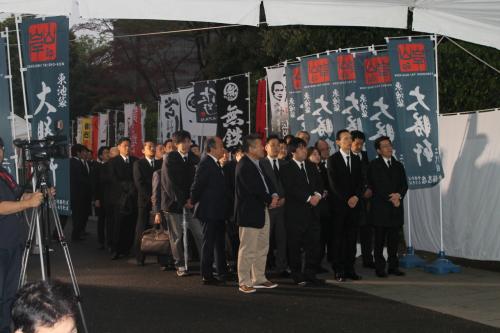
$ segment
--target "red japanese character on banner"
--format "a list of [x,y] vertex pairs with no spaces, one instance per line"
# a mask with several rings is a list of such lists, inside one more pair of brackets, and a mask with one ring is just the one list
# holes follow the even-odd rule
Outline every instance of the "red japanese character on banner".
[[409,43],[398,45],[398,55],[400,68],[401,72],[423,72],[427,71],[427,67],[425,55],[425,47],[423,43]]
[[28,30],[28,34],[29,36],[28,41],[30,60],[32,62],[38,62],[51,61],[56,60],[57,56],[57,40],[56,36],[57,28],[57,22],[49,22],[47,23],[40,23],[31,25]]
[[300,66],[298,66],[293,69],[293,88],[296,90],[300,90],[301,88],[301,75]]
[[322,58],[320,59],[309,60],[307,63],[308,73],[308,80],[309,84],[318,84],[330,81],[328,58]]
[[356,78],[355,67],[354,58],[352,54],[347,54],[345,55],[339,55],[337,58],[338,75],[339,79],[340,80],[344,81],[349,80],[355,80]]
[[365,84],[368,85],[382,84],[391,82],[391,76],[390,67],[389,56],[380,56],[374,57],[366,58],[364,62],[364,70]]

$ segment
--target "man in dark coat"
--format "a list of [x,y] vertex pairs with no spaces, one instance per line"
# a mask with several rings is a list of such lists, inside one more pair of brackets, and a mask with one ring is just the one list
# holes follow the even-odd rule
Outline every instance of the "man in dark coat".
[[154,171],[155,171],[161,168],[162,162],[155,159],[155,147],[153,142],[149,141],[144,143],[143,150],[144,158],[137,160],[133,166],[133,172],[134,182],[138,195],[138,199],[137,203],[138,207],[138,213],[135,234],[135,241],[134,245],[135,249],[136,261],[137,265],[144,265],[145,258],[140,249],[140,245],[143,231],[148,228],[150,220],[150,213],[152,209],[152,204],[151,200],[152,194],[152,179]]
[[260,167],[259,162],[264,156],[264,148],[258,135],[253,134],[244,137],[243,148],[245,155],[238,163],[236,167],[235,198],[235,210],[236,220],[239,226],[240,245],[238,256],[238,269],[239,291],[247,294],[255,292],[258,288],[276,288],[277,284],[270,282],[265,275],[265,270],[269,245],[269,210],[278,207],[279,198],[273,187],[272,183],[265,175]]
[[[191,202],[195,207],[194,216],[200,220],[202,226],[203,234],[201,253],[201,274],[204,285],[212,285],[224,282],[227,274],[227,268],[225,248],[225,221],[227,217],[227,211],[228,197],[226,193],[227,189],[223,170],[219,160],[223,156],[224,148],[221,138],[217,137],[209,137],[206,142],[205,156],[203,157],[198,165],[193,183],[191,189]],[[214,278],[213,274],[214,252],[218,279]]]
[[122,256],[128,255],[133,244],[137,213],[137,191],[134,184],[133,175],[133,164],[138,158],[129,155],[130,143],[130,138],[123,137],[118,142],[119,155],[109,160],[109,172],[111,183],[111,202],[114,208],[114,219],[112,241],[112,260],[118,259]]
[[[393,152],[391,140],[387,136],[382,136],[375,141],[375,147],[379,156],[371,162],[368,171],[368,179],[369,185],[373,192],[371,211],[371,222],[374,226],[375,230],[375,240],[374,251],[376,275],[379,277],[387,277],[387,273],[398,276],[404,275],[404,272],[399,270],[399,263],[397,253],[400,237],[401,228],[404,222],[403,199],[408,189],[408,186],[404,166],[392,156]],[[383,249],[385,244],[387,244],[388,256],[388,271],[386,274],[386,261],[383,255]]]
[[92,166],[91,170],[92,194],[95,206],[95,211],[98,218],[97,229],[99,246],[100,250],[105,248],[106,234],[106,215],[105,206],[106,206],[104,193],[105,191],[106,163],[109,159],[109,147],[105,146],[101,146],[98,151],[98,159]]
[[363,185],[361,163],[358,157],[351,153],[352,138],[350,132],[344,129],[337,132],[336,137],[336,142],[339,147],[339,151],[332,155],[328,160],[328,174],[332,195],[329,196],[334,210],[333,260],[332,265],[335,272],[335,277],[337,281],[341,282],[348,278],[356,281],[362,278],[355,272],[354,267],[360,206],[359,201],[362,195]]
[[[325,281],[316,278],[316,272],[320,258],[320,210],[318,205],[322,199],[322,194],[324,190],[321,177],[316,166],[306,160],[307,156],[307,149],[306,142],[299,138],[293,138],[288,145],[288,150],[293,155],[289,163],[283,166],[281,174],[285,191],[286,202],[285,207],[285,215],[289,260],[292,278],[297,285],[302,286],[309,284],[320,285]],[[305,262],[304,269],[302,269],[302,257],[301,248],[305,253]]]
[[71,236],[73,241],[84,240],[84,233],[85,225],[91,210],[92,191],[90,177],[90,170],[84,156],[86,151],[86,147],[80,144],[76,144],[71,147],[70,170],[70,199],[71,203],[73,227]]

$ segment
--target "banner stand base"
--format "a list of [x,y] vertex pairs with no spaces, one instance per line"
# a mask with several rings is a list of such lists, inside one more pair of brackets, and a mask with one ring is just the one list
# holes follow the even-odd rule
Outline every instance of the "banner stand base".
[[438,275],[445,275],[451,273],[460,273],[461,271],[460,266],[453,264],[448,258],[447,260],[444,251],[440,251],[436,260],[433,262],[424,266],[424,271],[430,273]]
[[406,269],[411,268],[419,268],[424,266],[425,265],[425,261],[421,258],[419,256],[415,255],[414,248],[410,245],[407,249],[406,254],[402,256],[399,260],[399,266]]

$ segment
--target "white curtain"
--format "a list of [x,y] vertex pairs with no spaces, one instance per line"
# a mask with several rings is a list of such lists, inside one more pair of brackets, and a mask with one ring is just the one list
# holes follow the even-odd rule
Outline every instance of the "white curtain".
[[[444,249],[447,255],[480,260],[500,260],[500,132],[498,128],[500,121],[500,110],[495,111],[440,117],[440,141],[445,177],[441,184],[442,188]],[[410,191],[410,216],[412,223],[412,233],[414,248],[434,252],[439,251],[440,242],[439,223],[439,186],[428,189]]]

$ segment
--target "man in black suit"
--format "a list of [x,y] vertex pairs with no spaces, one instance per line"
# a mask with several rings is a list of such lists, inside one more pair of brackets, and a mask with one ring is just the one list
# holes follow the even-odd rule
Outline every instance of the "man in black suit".
[[369,221],[370,199],[372,195],[372,191],[368,186],[368,181],[367,177],[369,164],[370,162],[366,151],[362,150],[365,142],[365,136],[363,132],[356,130],[351,132],[353,142],[352,143],[351,150],[352,154],[358,156],[361,162],[363,178],[363,196],[360,201],[361,206],[359,218],[359,239],[361,248],[363,267],[374,269],[375,267],[373,253],[374,235],[373,230],[373,226]]
[[[285,215],[289,260],[289,264],[294,282],[301,286],[311,283],[315,285],[320,285],[324,282],[316,278],[316,272],[319,261],[320,251],[320,213],[318,205],[321,201],[324,188],[317,168],[307,160],[307,149],[306,142],[299,138],[293,138],[288,145],[288,149],[292,156],[290,162],[282,168],[281,175],[285,191],[286,202],[285,207]],[[302,270],[302,257],[301,248],[305,253],[305,263],[304,270]]]
[[[224,147],[221,138],[217,137],[211,137],[206,140],[205,147],[206,155],[203,157],[198,165],[193,183],[191,189],[191,202],[195,207],[195,217],[199,219],[201,223],[203,231],[203,238],[201,252],[201,272],[203,283],[207,285],[217,284],[220,282],[224,282],[227,274],[227,267],[225,249],[225,221],[227,217],[227,206],[228,202],[227,191],[223,170],[219,160],[224,155]],[[218,279],[214,279],[213,272],[214,254],[215,252],[216,266]]]
[[84,157],[86,147],[80,144],[76,144],[71,147],[70,172],[70,195],[72,214],[73,227],[72,232],[72,240],[75,241],[83,240],[85,225],[91,210],[92,191],[90,177],[90,171]]
[[144,158],[137,160],[133,165],[133,174],[134,182],[138,195],[138,199],[137,203],[138,209],[137,221],[135,231],[135,241],[134,245],[135,249],[136,261],[138,265],[143,266],[145,258],[140,249],[142,234],[149,225],[150,215],[152,208],[151,195],[152,197],[152,182],[153,172],[161,168],[162,161],[157,161],[155,158],[155,146],[153,142],[148,141],[144,143],[143,150]]
[[279,207],[269,211],[270,219],[270,247],[268,257],[268,266],[271,266],[273,258],[276,272],[281,276],[286,277],[290,276],[288,272],[286,234],[284,214],[285,194],[284,188],[280,176],[280,168],[288,162],[278,159],[280,148],[280,141],[277,135],[272,135],[267,138],[265,148],[267,156],[259,161],[260,167],[264,173],[271,182],[279,197]]
[[187,227],[191,232],[195,241],[199,254],[201,251],[202,234],[200,221],[192,217],[192,212],[193,206],[190,199],[190,192],[199,159],[190,151],[191,141],[191,136],[189,132],[181,130],[174,133],[172,137],[173,142],[177,149],[168,154],[162,168],[162,176],[164,167],[165,169],[165,206],[171,239],[172,253],[177,271],[179,277],[187,276],[186,264],[184,256],[183,235],[183,217],[186,217]]
[[97,227],[98,240],[100,249],[104,249],[106,240],[106,222],[105,201],[104,196],[105,186],[105,173],[106,163],[109,159],[109,147],[105,146],[101,146],[98,151],[98,158],[91,168],[92,193],[95,207],[95,212],[98,218]]
[[328,262],[332,262],[333,244],[333,211],[328,197],[331,193],[330,184],[328,178],[327,163],[330,156],[330,146],[325,140],[319,139],[315,144],[315,148],[319,151],[321,160],[320,159],[319,168],[320,174],[323,181],[323,185],[325,190],[323,194],[323,200],[319,203],[320,211],[321,239],[320,242],[320,261],[318,267],[318,273],[324,273],[329,271],[321,266],[321,262],[325,254],[325,250],[326,250]]
[[339,147],[339,151],[332,155],[328,160],[328,175],[332,192],[330,198],[334,213],[332,265],[335,272],[335,277],[337,281],[342,282],[347,278],[354,280],[358,280],[362,278],[355,271],[354,266],[356,251],[357,234],[360,206],[359,201],[362,195],[363,187],[363,183],[361,163],[358,157],[351,153],[352,137],[348,130],[343,129],[337,132],[336,137],[336,143]]
[[243,151],[245,155],[238,163],[236,167],[235,198],[235,210],[236,220],[239,226],[240,245],[238,255],[238,267],[239,291],[247,294],[255,292],[258,288],[276,288],[277,284],[270,282],[265,275],[265,270],[269,245],[269,210],[279,206],[279,197],[275,191],[271,181],[266,177],[259,164],[259,160],[264,157],[264,149],[260,137],[254,133],[245,137],[243,141]]
[[128,255],[134,240],[134,232],[137,216],[137,191],[134,184],[133,173],[133,165],[137,158],[129,155],[130,143],[130,139],[125,137],[119,140],[117,146],[120,154],[109,161],[109,172],[111,183],[111,192],[110,192],[112,204],[114,208],[114,219],[112,241],[112,260],[118,259],[122,256]]
[[376,275],[379,277],[387,277],[386,268],[386,261],[383,255],[384,244],[387,244],[388,258],[388,274],[399,276],[405,275],[399,268],[399,263],[397,253],[399,242],[401,228],[404,222],[403,199],[408,189],[407,179],[404,166],[392,156],[393,152],[391,140],[385,136],[375,139],[375,147],[379,156],[370,163],[368,171],[368,181],[373,193],[371,211],[371,221],[375,229],[375,240],[374,251]]

